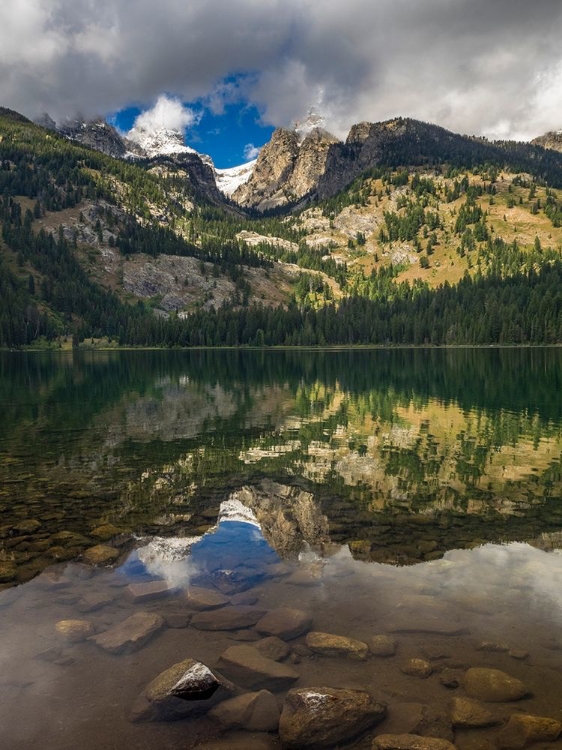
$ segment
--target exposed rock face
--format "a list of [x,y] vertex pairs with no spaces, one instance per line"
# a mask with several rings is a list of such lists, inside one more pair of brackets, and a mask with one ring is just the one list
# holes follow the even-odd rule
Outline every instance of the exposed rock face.
[[464,674],[463,685],[468,696],[487,702],[505,702],[519,700],[527,694],[527,689],[521,681],[497,669],[479,668],[471,668]]
[[251,176],[248,181],[237,189],[233,194],[233,199],[242,206],[253,207],[261,211],[297,202],[312,191],[323,173],[330,148],[340,141],[326,131],[319,128],[312,129],[301,142],[297,131],[280,128],[274,132],[270,141],[261,150]]
[[[69,120],[59,125],[57,129],[62,135],[71,140],[115,158],[124,158],[128,151],[126,143],[114,127],[110,125],[101,118],[85,121],[81,119]],[[43,122],[37,123],[45,126]]]
[[285,700],[279,726],[279,732],[284,748],[316,748],[329,747],[352,739],[381,721],[386,716],[386,706],[374,700],[368,692],[360,690],[339,689],[319,687],[290,690]]
[[541,146],[544,148],[562,152],[562,130],[549,132],[532,140],[531,144]]
[[132,708],[131,717],[132,721],[167,721],[181,719],[187,716],[203,713],[232,694],[235,688],[203,664],[193,659],[187,659],[170,667],[149,683]]

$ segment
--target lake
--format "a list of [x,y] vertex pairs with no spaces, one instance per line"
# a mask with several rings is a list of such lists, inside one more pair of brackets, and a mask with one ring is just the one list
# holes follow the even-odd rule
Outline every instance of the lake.
[[[511,717],[526,714],[562,719],[562,349],[407,349],[364,351],[215,351],[0,353],[0,747],[11,750],[175,749],[281,747],[275,725],[288,688],[303,689],[305,704],[329,688],[368,692],[379,706],[379,717],[341,740],[368,749],[377,735],[411,733],[448,740],[461,750],[512,747],[505,725]],[[212,697],[154,697],[154,679],[174,665],[192,658],[226,678]],[[259,710],[235,702],[230,713],[217,698],[267,689]],[[465,697],[477,700],[488,719],[459,717]],[[284,747],[308,747],[304,740],[288,740]],[[266,661],[258,668],[247,663],[257,655]]]

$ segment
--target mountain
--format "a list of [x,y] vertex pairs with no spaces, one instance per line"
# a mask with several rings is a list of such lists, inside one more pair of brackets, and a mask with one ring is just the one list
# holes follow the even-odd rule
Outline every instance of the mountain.
[[[39,341],[48,346],[103,342],[133,345],[233,345],[562,343],[562,154],[535,145],[489,141],[455,134],[433,125],[405,119],[355,125],[344,143],[316,125],[277,130],[254,164],[218,172],[174,132],[161,132],[155,140],[141,133],[142,146],[100,123],[67,125],[65,136],[45,120],[46,129],[9,110],[0,110],[0,346],[17,346]],[[251,210],[238,208],[218,191],[216,175],[225,193],[242,180],[232,195]],[[121,143],[125,156],[107,155]],[[254,210],[275,206],[275,213]],[[139,152],[130,156],[131,142]]]
[[542,147],[546,149],[550,149],[555,151],[562,152],[562,130],[549,132],[532,140],[531,143]]
[[218,189],[225,195],[229,197],[241,186],[245,184],[251,177],[257,161],[258,160],[254,159],[244,164],[234,167],[221,169],[215,167],[215,177]]

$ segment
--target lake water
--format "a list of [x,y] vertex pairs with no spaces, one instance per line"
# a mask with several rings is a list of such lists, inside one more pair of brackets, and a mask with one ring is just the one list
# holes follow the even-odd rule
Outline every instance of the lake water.
[[[174,722],[132,722],[131,710],[147,683],[173,664],[192,657],[213,668],[226,649],[263,638],[256,625],[204,630],[193,624],[202,618],[188,593],[202,588],[227,598],[217,613],[236,606],[244,616],[290,606],[312,617],[312,630],[368,641],[382,634],[395,639],[395,655],[357,660],[323,655],[308,648],[306,632],[290,640],[284,662],[299,674],[295,687],[327,686],[365,689],[388,706],[388,719],[362,735],[355,747],[370,748],[375,735],[413,730],[420,703],[430,712],[414,731],[451,740],[461,750],[494,747],[504,722],[519,712],[562,720],[562,350],[469,349],[317,352],[127,352],[0,355],[0,747],[7,750],[188,749],[226,734],[226,747],[279,747],[277,736],[224,729],[206,714]],[[450,699],[466,695],[465,672],[474,667],[496,668],[523,682],[527,692],[521,700],[486,704],[497,723],[488,728],[450,726]],[[134,651],[112,654],[88,636],[104,634],[135,613],[155,615],[155,632]],[[84,621],[86,640],[69,641],[56,624],[68,620]],[[109,563],[94,565],[91,547],[112,548]],[[422,659],[430,667],[411,666],[410,659]],[[285,692],[275,692],[281,706]]]

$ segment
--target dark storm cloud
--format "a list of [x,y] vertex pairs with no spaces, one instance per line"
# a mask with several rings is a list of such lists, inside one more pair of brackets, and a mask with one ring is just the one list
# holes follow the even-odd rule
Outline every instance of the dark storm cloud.
[[[528,137],[562,125],[562,4],[557,0],[356,0],[229,0],[61,0],[3,0],[0,6],[0,102],[32,116],[46,110],[58,118],[80,111],[87,115],[104,114],[134,103],[150,105],[164,92],[189,100],[206,96],[216,111],[224,98],[247,97],[261,106],[265,122],[285,126],[315,105],[326,116],[329,126],[341,136],[354,121],[382,119],[401,114],[434,121],[460,131],[502,136]],[[236,85],[221,86],[222,79],[235,73],[248,75]]]

